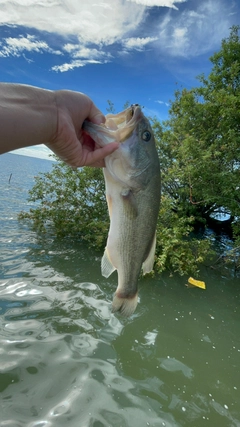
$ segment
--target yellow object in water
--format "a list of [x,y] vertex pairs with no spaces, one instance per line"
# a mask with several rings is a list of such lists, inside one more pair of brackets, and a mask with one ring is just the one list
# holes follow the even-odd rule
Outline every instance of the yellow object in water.
[[200,288],[205,289],[206,289],[206,287],[205,282],[193,279],[191,276],[188,280],[188,284],[189,283]]

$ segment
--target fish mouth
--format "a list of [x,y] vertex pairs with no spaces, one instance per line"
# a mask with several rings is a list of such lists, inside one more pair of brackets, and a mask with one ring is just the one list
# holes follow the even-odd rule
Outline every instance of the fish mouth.
[[[83,130],[91,136],[101,147],[111,142],[117,142],[122,143],[130,137],[137,125],[144,117],[141,108],[138,104],[132,104],[131,106],[121,112],[117,114],[106,114],[106,121],[100,125],[94,124],[86,120],[84,121],[82,126]],[[102,135],[99,138],[97,134]]]
[[121,143],[123,142],[131,135],[137,124],[143,117],[143,112],[142,114],[141,107],[137,104],[133,104],[125,110],[117,114],[106,114],[106,121],[104,125],[103,125],[106,129],[108,133],[109,133],[113,136],[115,140]]
[[141,109],[139,105],[140,104],[132,104],[131,106],[121,112],[117,114],[107,114],[106,117],[106,121],[105,125],[111,128],[112,122],[112,120],[115,124],[115,126],[120,127],[131,124],[131,122],[135,121],[141,113]]

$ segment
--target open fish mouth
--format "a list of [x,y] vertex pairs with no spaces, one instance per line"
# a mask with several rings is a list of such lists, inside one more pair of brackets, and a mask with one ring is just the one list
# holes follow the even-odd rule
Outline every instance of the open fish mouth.
[[117,114],[110,114],[106,115],[106,122],[102,126],[106,128],[108,132],[113,133],[116,140],[121,143],[132,133],[135,128],[137,123],[143,116],[140,106],[137,104],[132,104],[129,108]]
[[136,127],[137,123],[144,117],[141,108],[138,104],[133,104],[125,110],[117,114],[107,114],[105,123],[98,125],[93,125],[89,121],[84,121],[83,125],[83,129],[88,133],[92,132],[94,128],[96,132],[98,132],[106,137],[103,138],[104,142],[97,138],[100,146],[104,145],[108,143],[116,141],[120,143],[124,142],[132,133]]
[[137,104],[133,104],[125,110],[117,114],[110,114],[106,115],[106,121],[105,126],[111,128],[111,124],[113,120],[113,123],[114,121],[115,127],[120,128],[126,125],[126,124],[130,125],[132,121],[136,120],[136,119],[141,111],[141,107]]

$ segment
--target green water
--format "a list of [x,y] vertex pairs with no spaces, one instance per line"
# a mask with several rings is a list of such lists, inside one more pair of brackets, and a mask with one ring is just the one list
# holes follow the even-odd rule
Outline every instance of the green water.
[[[19,169],[19,178],[9,186],[5,181],[12,166],[9,160],[8,166],[0,167],[0,280],[0,427],[113,427],[174,426],[214,427],[240,426],[240,317],[239,313],[240,295],[239,279],[229,278],[227,270],[219,272],[205,266],[200,279],[206,281],[207,290],[185,287],[186,278],[170,277],[166,274],[153,278],[141,279],[139,283],[139,303],[135,314],[129,319],[124,319],[111,313],[112,294],[116,288],[117,275],[113,274],[108,280],[100,276],[100,255],[73,241],[60,241],[46,237],[41,239],[24,224],[18,224],[17,213],[26,203],[26,189],[30,181],[30,177],[20,180],[23,168]],[[31,176],[31,160],[24,158]],[[32,166],[34,173],[37,165]]]

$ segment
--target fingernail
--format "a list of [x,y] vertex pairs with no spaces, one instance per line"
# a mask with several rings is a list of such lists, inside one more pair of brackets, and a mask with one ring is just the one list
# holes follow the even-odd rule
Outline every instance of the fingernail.
[[97,114],[94,118],[94,123],[96,124],[100,124],[105,123],[106,119],[104,115],[102,114]]

